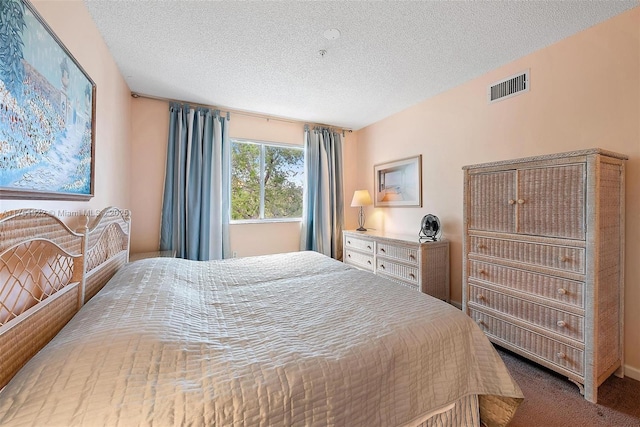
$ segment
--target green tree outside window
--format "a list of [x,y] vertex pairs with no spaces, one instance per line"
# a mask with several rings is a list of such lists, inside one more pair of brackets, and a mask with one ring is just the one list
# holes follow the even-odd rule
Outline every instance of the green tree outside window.
[[231,220],[285,219],[302,218],[302,208],[304,177],[304,152],[302,148],[246,141],[234,140],[232,144],[231,191]]

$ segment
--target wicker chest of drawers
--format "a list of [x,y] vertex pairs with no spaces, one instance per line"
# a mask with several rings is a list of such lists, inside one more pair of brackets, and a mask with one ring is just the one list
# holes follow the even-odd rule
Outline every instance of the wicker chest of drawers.
[[435,241],[420,241],[418,236],[397,235],[377,233],[373,231],[362,232],[356,231],[343,231],[344,262],[362,269],[367,270],[413,289],[418,290],[448,302],[449,298],[449,242],[445,240]]
[[476,320],[492,342],[516,352],[566,376],[577,384],[587,400],[597,402],[597,387],[611,374],[623,375],[623,358],[624,162],[626,156],[597,149],[468,166],[464,166],[463,310]]

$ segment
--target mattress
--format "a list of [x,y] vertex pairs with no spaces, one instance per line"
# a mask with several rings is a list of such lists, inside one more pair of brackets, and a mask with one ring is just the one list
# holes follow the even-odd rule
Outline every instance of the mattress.
[[407,426],[425,423],[425,417],[454,403],[479,397],[482,421],[488,425],[505,425],[523,396],[485,335],[466,315],[446,303],[311,251],[260,257],[203,262],[164,258],[144,259],[125,265],[93,299],[89,301],[58,335],[25,366],[0,393],[0,426],[177,425],[240,426]]

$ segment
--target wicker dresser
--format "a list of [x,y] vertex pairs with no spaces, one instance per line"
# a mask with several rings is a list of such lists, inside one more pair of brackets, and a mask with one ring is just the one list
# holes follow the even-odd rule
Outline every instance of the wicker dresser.
[[449,242],[445,240],[435,241],[420,241],[419,236],[383,234],[372,231],[363,232],[355,231],[343,231],[344,259],[345,263],[367,270],[401,284],[428,294],[448,302],[449,298]]
[[509,349],[564,375],[577,384],[587,400],[597,402],[597,387],[611,374],[623,375],[624,160],[626,156],[597,149],[586,150],[464,167],[463,310],[477,321],[492,342]]

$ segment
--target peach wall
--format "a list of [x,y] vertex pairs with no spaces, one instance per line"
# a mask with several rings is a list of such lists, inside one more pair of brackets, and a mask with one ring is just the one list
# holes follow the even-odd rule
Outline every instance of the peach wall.
[[[32,3],[48,24],[97,85],[96,104],[95,167],[95,196],[89,202],[64,201],[0,200],[0,210],[34,207],[54,211],[58,213],[102,209],[108,206],[116,206],[129,209],[129,190],[130,172],[129,155],[130,133],[130,91],[82,0],[58,2],[34,0]],[[75,216],[67,219],[71,226],[75,226]]]
[[131,118],[132,139],[131,144],[131,184],[130,182],[132,219],[131,240],[131,253],[155,251],[159,249],[159,239],[164,177],[165,170],[169,120],[168,104],[164,102],[142,98],[132,99]]
[[[359,178],[358,139],[358,132],[346,134],[345,142],[343,145],[343,157],[344,165],[343,169],[344,189],[344,209],[345,225],[344,229],[349,230],[358,228],[358,214],[359,208],[352,207],[350,206],[353,195],[356,190],[368,188],[372,196],[371,189],[366,187],[366,182],[360,182]],[[364,222],[367,223],[367,217]]]
[[[421,217],[429,212],[438,215],[442,222],[445,237],[451,241],[451,299],[461,302],[462,217],[463,165],[596,147],[628,154],[626,181],[626,292],[625,331],[627,372],[640,380],[640,311],[635,308],[640,296],[640,155],[640,7],[630,11],[553,45],[529,55],[363,129],[358,132],[357,184],[373,191],[373,164],[419,154],[423,154],[423,208],[369,208],[367,225],[387,231],[417,233]],[[488,84],[530,68],[531,88],[529,93],[489,105],[485,97]]]
[[[132,101],[131,193],[132,221],[131,253],[154,251],[159,248],[159,236],[169,118],[168,103],[164,101],[139,98]],[[299,250],[300,234],[300,221],[293,222],[234,224],[230,225],[231,250],[239,257],[295,251]],[[299,145],[303,143],[304,123],[257,117],[232,111],[229,123],[229,137]],[[344,142],[345,156],[349,156],[356,148],[354,134],[347,133]],[[352,194],[345,190],[345,203],[350,203]]]

